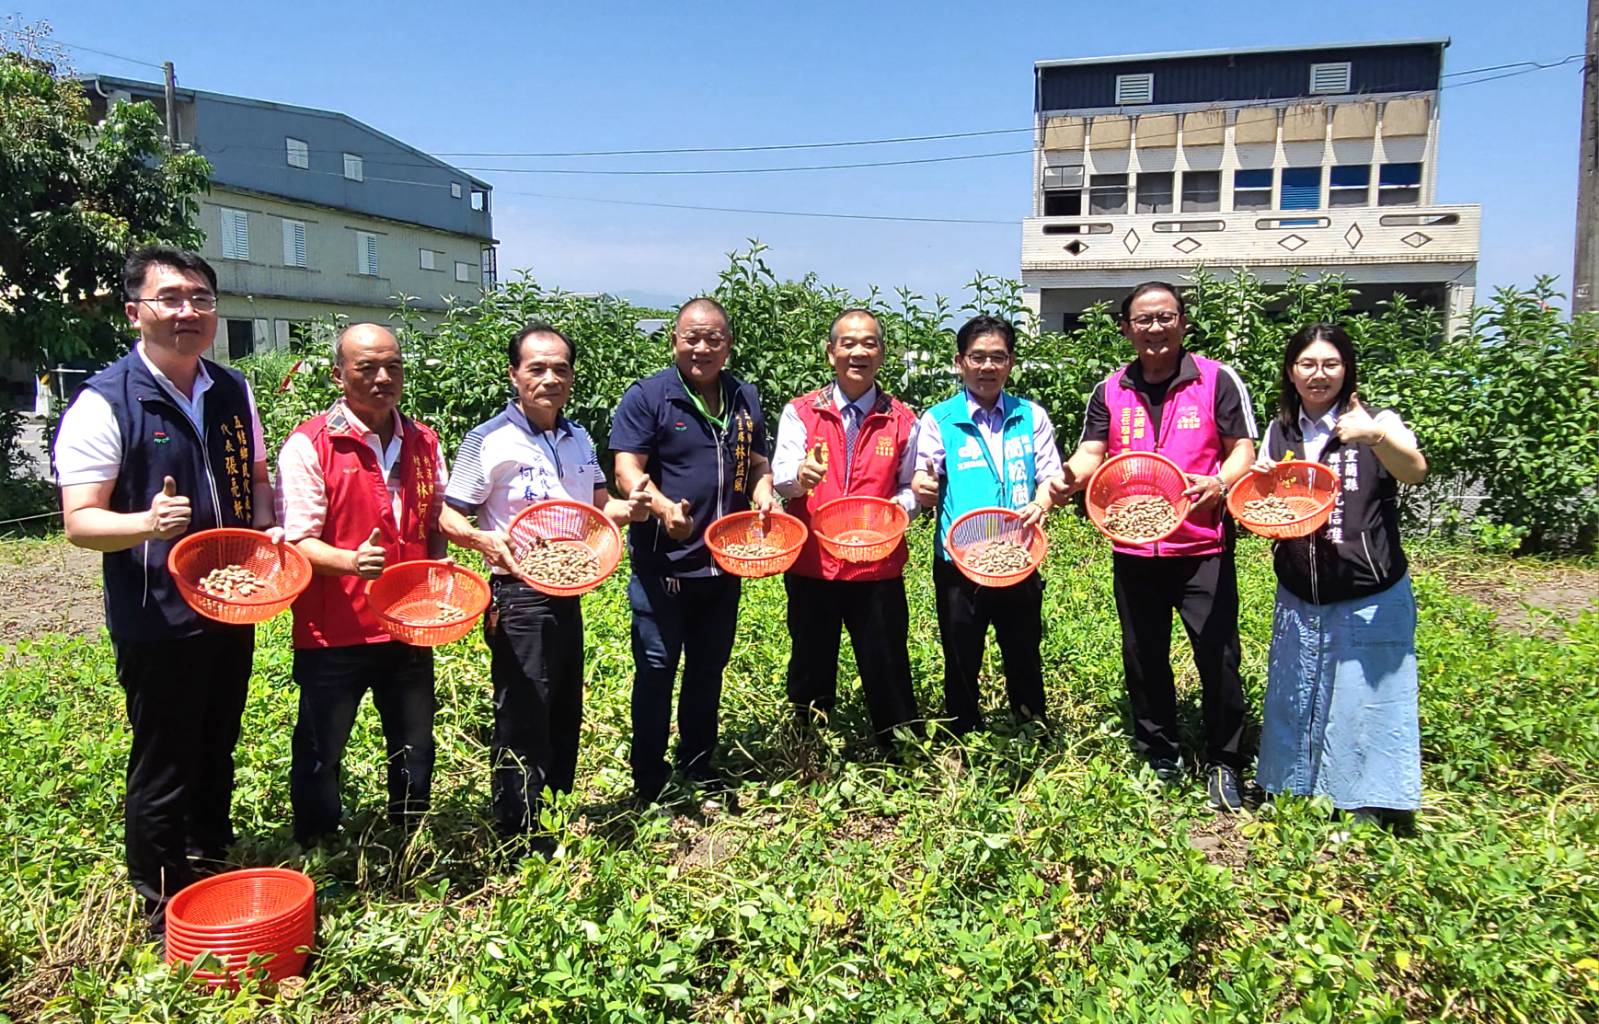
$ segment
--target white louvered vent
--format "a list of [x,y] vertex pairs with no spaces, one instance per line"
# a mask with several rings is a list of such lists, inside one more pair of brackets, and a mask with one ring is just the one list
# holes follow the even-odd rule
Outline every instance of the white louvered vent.
[[1309,92],[1313,94],[1338,94],[1351,92],[1351,62],[1343,62],[1311,64]]
[[249,247],[248,216],[246,211],[221,208],[221,245],[223,258],[243,260],[250,260]]
[[379,272],[378,267],[378,258],[377,237],[374,233],[366,232],[356,232],[356,255],[357,273],[369,276],[377,276]]
[[1117,105],[1146,104],[1153,102],[1153,73],[1141,73],[1137,74],[1120,75],[1116,76],[1116,96],[1115,101]]
[[364,180],[364,161],[361,156],[345,152],[343,156],[344,168],[344,177],[349,180],[360,182]]
[[287,162],[289,166],[307,170],[309,166],[309,150],[307,141],[285,136]]
[[284,219],[282,223],[283,249],[283,261],[285,266],[304,268],[308,266],[306,239],[306,226],[304,222],[294,220]]

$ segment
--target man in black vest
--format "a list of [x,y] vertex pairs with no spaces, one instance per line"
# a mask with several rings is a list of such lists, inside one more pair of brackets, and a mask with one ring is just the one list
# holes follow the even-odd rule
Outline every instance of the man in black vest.
[[163,934],[165,902],[200,875],[217,870],[234,839],[230,814],[236,744],[253,654],[253,626],[225,626],[199,616],[184,602],[165,566],[171,545],[187,533],[221,526],[267,528],[279,542],[259,418],[244,376],[201,357],[215,338],[217,277],[197,254],[154,246],[131,254],[123,269],[125,313],[141,338],[133,350],[92,378],[61,420],[54,453],[66,534],[73,544],[102,552],[106,617],[132,731],[125,813],[125,844],[130,880],[143,899],[153,934]]

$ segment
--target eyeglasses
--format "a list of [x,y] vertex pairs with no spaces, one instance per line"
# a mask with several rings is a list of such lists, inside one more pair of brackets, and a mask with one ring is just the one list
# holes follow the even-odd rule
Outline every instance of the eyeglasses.
[[1331,375],[1341,372],[1345,363],[1340,359],[1331,359],[1319,361],[1312,359],[1302,359],[1293,363],[1296,371],[1305,376],[1313,375],[1319,368],[1324,374]]
[[1178,321],[1182,316],[1178,313],[1167,311],[1153,314],[1144,314],[1129,318],[1128,322],[1138,329],[1145,331],[1157,323],[1163,326],[1169,326]]
[[214,312],[217,306],[217,299],[215,295],[201,293],[189,296],[177,295],[162,295],[151,298],[138,298],[137,302],[146,304],[170,314],[181,313],[186,305],[197,312],[204,313]]
[[974,366],[1005,366],[1011,359],[1011,355],[1006,352],[969,352],[960,357],[965,361]]

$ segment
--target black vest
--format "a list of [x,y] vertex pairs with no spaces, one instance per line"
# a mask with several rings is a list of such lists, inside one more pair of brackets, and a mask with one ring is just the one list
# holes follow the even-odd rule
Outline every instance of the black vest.
[[[122,457],[109,508],[118,513],[146,512],[167,475],[173,477],[179,494],[189,497],[193,511],[188,533],[224,526],[249,527],[253,521],[251,467],[259,455],[253,448],[246,383],[241,374],[206,360],[201,360],[213,383],[204,398],[204,437],[197,433],[189,417],[162,388],[135,350],[91,378],[85,386],[104,397],[114,412],[122,439]],[[167,553],[179,538],[168,541],[152,539],[127,550],[103,554],[104,596],[108,630],[116,642],[152,643],[195,635],[207,629],[230,630],[250,628],[225,626],[197,614],[183,600],[166,570]]]
[[[1333,469],[1343,484],[1329,522],[1309,537],[1276,541],[1274,545],[1274,568],[1281,584],[1301,600],[1323,604],[1366,596],[1386,590],[1406,573],[1408,565],[1399,537],[1398,483],[1367,445],[1345,445],[1334,436],[1327,440],[1319,461]],[[1289,428],[1275,418],[1268,427],[1265,443],[1267,455],[1278,461],[1289,451],[1302,458],[1302,433],[1297,421]]]

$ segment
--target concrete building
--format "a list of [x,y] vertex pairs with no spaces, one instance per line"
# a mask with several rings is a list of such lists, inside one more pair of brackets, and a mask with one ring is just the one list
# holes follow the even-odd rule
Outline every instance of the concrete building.
[[1295,267],[1309,276],[1340,273],[1360,292],[1356,308],[1368,308],[1398,292],[1459,318],[1473,302],[1481,207],[1436,204],[1439,103],[1445,38],[1394,42],[1166,53],[1045,61],[1035,64],[1035,150],[1032,216],[1023,221],[1021,269],[1026,299],[1048,330],[1071,326],[1092,303],[1119,299],[1132,285],[1152,277],[1179,281],[1200,265],[1225,275],[1246,267],[1267,285],[1284,282]]
[[[433,321],[454,301],[472,302],[495,285],[496,268],[490,185],[342,113],[180,88],[175,96],[176,143],[206,157],[213,166],[211,193],[200,197],[199,223],[207,238],[201,252],[219,273],[219,324],[214,356],[224,362],[254,351],[285,347],[313,319],[330,313],[385,323],[401,294]],[[102,75],[84,78],[85,89],[99,116],[118,100],[152,102],[165,113],[162,85]]]

